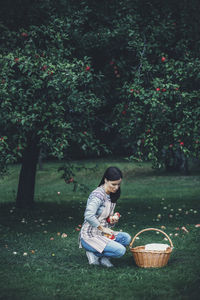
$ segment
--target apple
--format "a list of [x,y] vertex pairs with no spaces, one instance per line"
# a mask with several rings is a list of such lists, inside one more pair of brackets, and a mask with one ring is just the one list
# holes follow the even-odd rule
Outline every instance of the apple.
[[24,37],[28,37],[28,34],[24,32],[22,32],[21,36]]
[[113,221],[118,221],[121,216],[119,212],[117,212],[112,216],[109,217],[105,220],[109,223],[113,223]]
[[42,68],[43,72],[44,71],[47,69],[47,65],[44,65]]
[[162,63],[163,62],[167,59],[163,56],[162,58],[161,58]]

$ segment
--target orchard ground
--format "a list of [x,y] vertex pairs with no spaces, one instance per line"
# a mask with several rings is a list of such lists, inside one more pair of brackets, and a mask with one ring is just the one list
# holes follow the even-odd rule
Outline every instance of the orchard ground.
[[[60,179],[61,175],[57,170],[61,163],[53,162],[44,163],[44,170],[37,172],[35,200],[35,208],[30,211],[16,209],[14,200],[16,194],[20,165],[12,166],[8,175],[0,180],[1,218],[0,299],[4,300],[11,299],[29,300],[64,299],[122,299],[198,299],[200,288],[200,256],[199,252],[200,228],[194,226],[200,223],[200,203],[199,199],[200,191],[200,173],[193,170],[189,176],[152,171],[150,163],[136,164],[119,160],[115,161],[101,159],[94,161],[76,161],[77,165],[84,165],[88,167],[98,166],[95,172],[81,170],[75,178],[89,187],[89,191],[85,194],[79,191],[73,193],[73,183],[67,184]],[[115,267],[109,268],[89,266],[83,249],[78,249],[78,236],[81,226],[88,193],[98,185],[105,169],[111,165],[119,166],[124,175],[122,186],[122,194],[116,208],[122,216],[116,229],[128,232],[132,237],[142,229],[152,227],[162,229],[170,236],[174,245],[173,251],[167,266],[159,269],[144,269],[136,266],[131,253],[128,248],[124,257],[112,261]],[[155,232],[148,232],[140,235],[134,246],[141,245],[151,242],[166,242],[163,235]],[[181,228],[186,227],[188,232]]]

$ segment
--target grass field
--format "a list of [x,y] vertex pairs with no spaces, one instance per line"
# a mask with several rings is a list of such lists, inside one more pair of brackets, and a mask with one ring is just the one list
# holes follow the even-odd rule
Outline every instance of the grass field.
[[[83,249],[78,249],[78,236],[88,195],[80,192],[73,192],[73,186],[60,179],[61,174],[57,170],[61,163],[51,162],[45,163],[43,171],[38,171],[37,176],[35,198],[36,205],[32,211],[18,210],[15,206],[15,201],[20,165],[11,166],[8,176],[0,180],[0,232],[1,240],[0,249],[1,253],[0,262],[0,299],[34,300],[97,299],[132,299],[136,300],[167,299],[199,299],[200,287],[200,228],[194,226],[200,223],[200,175],[197,171],[188,176],[173,174],[158,173],[152,170],[149,163],[137,164],[121,161],[96,160],[92,161],[76,162],[77,166],[83,164],[91,168],[97,163],[98,167],[95,173],[91,171],[80,171],[77,175],[79,182],[87,184],[91,192],[98,185],[105,169],[111,165],[117,166],[123,171],[122,194],[116,208],[122,216],[116,230],[122,230],[128,232],[132,237],[142,229],[151,227],[158,228],[165,226],[164,231],[171,237],[174,247],[168,265],[162,268],[154,268],[146,269],[137,267],[129,249],[121,259],[113,259],[114,268],[107,268],[99,266],[89,266]],[[141,245],[151,242],[166,242],[163,235],[155,232],[148,232],[140,235],[134,246]],[[187,229],[188,233],[181,229],[184,225]],[[68,237],[62,237],[64,232]]]

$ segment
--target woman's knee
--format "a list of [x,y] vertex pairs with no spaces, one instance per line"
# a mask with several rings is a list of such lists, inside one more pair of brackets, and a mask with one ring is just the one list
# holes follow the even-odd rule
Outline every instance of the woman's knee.
[[125,254],[126,250],[126,248],[122,245],[120,243],[115,251],[115,254],[117,258],[119,258],[123,256]]
[[131,241],[131,237],[128,233],[124,233],[126,234],[126,241],[127,245],[129,245]]
[[117,238],[116,240],[120,243],[125,246],[129,245],[131,241],[131,237],[128,233],[124,232],[120,232],[119,234],[118,232]]

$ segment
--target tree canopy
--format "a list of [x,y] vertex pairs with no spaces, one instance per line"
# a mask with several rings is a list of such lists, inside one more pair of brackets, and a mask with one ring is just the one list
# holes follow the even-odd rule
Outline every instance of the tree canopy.
[[[174,1],[125,0],[121,1],[111,0],[96,1],[88,0],[81,1],[27,0],[3,1],[0,16],[1,47],[0,58],[1,71],[0,92],[0,148],[1,152],[0,165],[1,174],[5,171],[7,165],[15,161],[21,157],[22,163],[17,200],[23,205],[29,197],[33,201],[36,166],[40,149],[45,148],[49,154],[60,158],[68,156],[77,147],[88,153],[95,152],[99,154],[110,151],[128,156],[137,160],[150,159],[155,167],[169,166],[178,157],[199,157],[200,102],[199,95],[200,40],[199,35],[200,25],[199,16],[200,8],[197,0],[179,1],[174,6]],[[23,186],[31,184],[32,196],[28,195]]]

